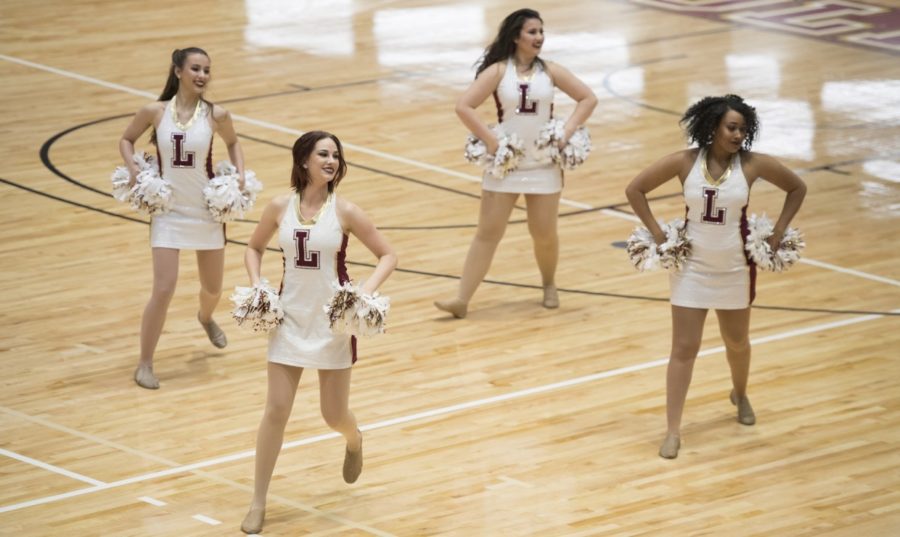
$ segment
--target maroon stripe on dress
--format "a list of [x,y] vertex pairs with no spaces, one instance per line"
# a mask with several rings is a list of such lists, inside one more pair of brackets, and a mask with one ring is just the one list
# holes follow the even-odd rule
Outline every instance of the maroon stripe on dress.
[[749,303],[752,304],[756,295],[756,289],[757,267],[750,257],[746,249],[747,240],[750,232],[748,220],[746,215],[748,206],[746,204],[742,209],[741,213],[740,226],[741,243],[744,256],[750,272],[750,287],[749,291],[750,299]]
[[349,282],[350,278],[347,272],[346,265],[346,251],[349,239],[348,234],[343,234],[341,246],[336,255],[336,266],[339,284],[343,284]]
[[[346,251],[349,240],[349,235],[343,233],[341,246],[336,255],[336,266],[339,284],[343,284],[351,281],[346,268]],[[357,340],[356,336],[351,336],[351,348],[352,360],[351,364],[355,364],[357,360]]]
[[279,297],[282,295],[286,273],[286,258],[283,250],[281,250],[282,254],[283,268],[283,272],[281,282],[280,284],[278,293]]
[[206,163],[206,170],[208,177],[208,179],[212,179],[214,177],[212,163],[212,148],[213,144],[211,138],[207,156]]
[[495,90],[492,95],[493,95],[496,106],[497,107],[498,123],[502,123],[504,113],[503,109],[497,90]]
[[554,115],[554,103],[551,102],[550,105],[550,119],[553,119]]
[[754,264],[750,266],[750,302],[751,306],[755,299],[756,293],[757,266]]

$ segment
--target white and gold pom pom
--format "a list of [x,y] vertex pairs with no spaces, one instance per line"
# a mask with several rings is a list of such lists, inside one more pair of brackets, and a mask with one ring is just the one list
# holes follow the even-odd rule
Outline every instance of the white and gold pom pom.
[[659,268],[659,253],[657,247],[649,230],[645,227],[637,227],[628,239],[626,245],[626,251],[634,267],[639,271],[651,271]]
[[577,128],[561,151],[557,144],[565,137],[565,122],[560,119],[552,119],[542,127],[536,140],[535,144],[542,157],[551,161],[563,169],[573,170],[582,165],[588,157],[592,149],[592,143],[588,130],[583,126]]
[[[112,194],[115,199],[121,202],[131,202],[136,185],[128,186],[131,180],[130,173],[127,167],[123,166],[117,166],[111,176],[112,188]],[[139,172],[154,170],[158,170],[156,158],[150,154],[140,151],[135,151],[132,158],[137,167]]]
[[627,241],[626,250],[633,265],[640,271],[651,271],[659,268],[681,270],[691,253],[691,243],[686,233],[686,222],[681,219],[675,219],[669,223],[659,223],[666,236],[666,241],[661,245],[657,245],[648,229],[644,227],[636,227]]
[[328,317],[330,329],[336,333],[346,333],[348,325],[347,321],[352,315],[352,311],[355,307],[358,297],[358,293],[355,286],[349,281],[342,284],[338,280],[331,283],[334,290],[334,294],[328,303],[324,305],[324,311]]
[[665,269],[670,269],[681,270],[684,264],[691,254],[692,250],[691,242],[687,235],[686,223],[683,219],[677,218],[663,226],[663,230],[666,235],[666,242],[659,246],[660,260],[660,266]]
[[129,184],[131,179],[129,170],[123,166],[118,166],[115,169],[111,177],[112,187],[112,196],[118,201],[123,202],[127,202],[130,200],[132,187]]
[[521,159],[524,155],[524,143],[516,133],[506,133],[499,124],[491,127],[498,140],[498,150],[492,155],[487,153],[486,144],[472,134],[468,135],[465,147],[464,155],[467,161],[484,167],[487,173],[497,178],[501,179],[517,168]]
[[754,214],[749,217],[748,222],[749,234],[746,241],[745,248],[751,260],[762,270],[777,272],[785,271],[800,259],[800,253],[805,247],[805,242],[800,231],[795,228],[788,227],[781,240],[777,251],[773,252],[767,240],[774,233],[774,225],[764,212],[760,217]]
[[241,327],[246,321],[255,332],[267,332],[273,329],[283,322],[284,314],[277,291],[271,287],[266,279],[262,279],[260,283],[251,287],[236,286],[234,292],[230,298],[234,305],[232,316]]
[[481,166],[484,166],[491,160],[487,152],[486,144],[479,139],[473,134],[469,134],[467,137],[464,152],[464,157],[467,162]]
[[140,152],[135,154],[135,161],[138,165],[140,170],[136,178],[136,182],[131,191],[131,207],[136,211],[144,215],[153,216],[164,214],[170,210],[173,192],[171,184],[161,176],[155,159]]
[[207,207],[214,220],[218,222],[226,222],[243,216],[244,198],[239,186],[238,179],[231,175],[217,175],[209,180],[202,190],[206,199]]
[[331,284],[335,291],[329,303],[324,306],[324,310],[329,320],[329,326],[334,333],[362,336],[371,336],[384,333],[390,304],[389,298],[378,294],[368,295],[360,292],[360,288],[348,281],[342,284],[336,281]]
[[252,170],[245,170],[244,189],[240,188],[239,183],[240,177],[235,166],[226,161],[221,161],[216,168],[216,174],[203,189],[208,209],[214,220],[218,222],[225,222],[238,218],[242,218],[252,207],[255,202],[257,194],[262,191],[262,185]]
[[381,295],[376,292],[372,295],[360,294],[355,311],[353,327],[354,329],[351,333],[360,336],[371,336],[384,333],[386,328],[387,315],[390,308],[390,301],[389,297]]
[[172,186],[155,171],[146,171],[138,174],[136,184],[132,191],[131,206],[134,210],[144,215],[153,216],[164,214],[170,210],[172,193]]

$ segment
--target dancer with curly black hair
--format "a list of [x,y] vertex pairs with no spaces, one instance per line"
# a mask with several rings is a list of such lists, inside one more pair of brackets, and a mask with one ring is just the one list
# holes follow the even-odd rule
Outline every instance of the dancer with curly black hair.
[[665,234],[650,211],[647,194],[676,176],[682,184],[686,206],[687,234],[691,241],[692,252],[682,270],[670,272],[671,306],[673,323],[672,346],[667,372],[667,433],[658,453],[662,458],[676,458],[681,444],[680,427],[685,402],[708,310],[715,308],[732,378],[731,402],[737,406],[737,419],[743,425],[754,425],[755,415],[747,395],[750,359],[749,325],[751,304],[755,296],[755,267],[745,254],[744,246],[748,231],[746,213],[751,185],[761,177],[788,193],[768,245],[776,250],[788,225],[799,210],[806,192],[806,185],[797,175],[771,156],[749,151],[758,133],[759,125],[755,110],[735,94],[719,97],[706,97],[688,108],[682,119],[689,141],[699,146],[667,155],[639,173],[627,187],[626,194],[633,209],[652,234],[657,244],[665,243]]

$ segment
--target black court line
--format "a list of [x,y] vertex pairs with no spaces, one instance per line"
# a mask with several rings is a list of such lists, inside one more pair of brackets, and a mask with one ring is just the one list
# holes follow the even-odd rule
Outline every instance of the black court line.
[[146,221],[139,218],[119,214],[92,206],[64,198],[28,187],[0,177],[0,182],[13,187],[60,202],[91,211],[97,212],[109,216],[111,216],[125,220],[149,225],[149,221]]
[[[88,185],[73,178],[64,173],[55,166],[50,158],[50,149],[58,140],[67,135],[83,128],[106,122],[133,116],[133,114],[120,114],[117,115],[90,121],[66,129],[50,137],[41,147],[39,152],[41,161],[50,171],[59,177],[79,187],[107,197],[113,197],[110,193]],[[346,161],[349,166],[398,179],[476,199],[480,199],[480,195],[431,183],[421,180],[372,167]],[[238,134],[238,137],[290,151],[293,147],[245,134]],[[525,210],[524,206],[517,206],[518,209]],[[238,220],[245,222],[256,222],[251,220]]]
[[[50,151],[52,147],[58,140],[67,135],[78,130],[101,123],[129,117],[134,114],[121,114],[86,122],[64,130],[50,137],[41,147],[39,152],[41,161],[51,172],[66,181],[86,190],[108,197],[113,197],[110,193],[91,186],[77,180],[66,174],[54,165],[50,157]],[[346,161],[348,166],[397,179],[475,199],[481,199],[480,195],[432,183],[422,180],[373,167],[352,162]],[[390,226],[379,228],[384,230],[403,231],[476,228],[478,224],[454,224],[438,226]],[[560,213],[559,218],[565,218],[610,209],[615,211],[619,207],[627,205],[627,201],[615,204],[587,209],[582,209]],[[244,134],[238,134],[238,137],[274,147],[291,150],[291,146]],[[674,193],[648,198],[650,202],[680,195],[679,193]],[[527,219],[513,219],[508,222],[512,225],[526,224]],[[257,220],[245,219],[236,219],[237,222],[256,224]],[[515,205],[517,209],[526,210],[525,206]]]
[[53,173],[64,180],[86,190],[88,190],[106,197],[112,197],[111,193],[104,191],[98,189],[76,180],[61,172],[52,162],[49,156],[50,150],[53,144],[64,136],[80,129],[105,122],[132,116],[134,114],[122,114],[118,115],[91,121],[74,126],[64,130],[52,136],[46,141],[42,145],[39,151],[39,156],[42,163]]
[[[348,166],[364,170],[394,178],[441,190],[476,199],[480,199],[479,195],[464,191],[431,183],[426,181],[364,165],[354,163],[348,160],[345,160]],[[278,143],[268,140],[244,134],[239,134],[238,136],[255,142],[292,151],[292,146]]]
[[685,53],[672,56],[652,59],[641,62],[628,65],[610,72],[604,76],[603,83],[603,88],[616,98],[639,107],[674,116],[681,117],[682,113],[677,111],[655,106],[636,99],[631,98],[620,93],[613,89],[610,81],[612,77],[619,73],[632,68],[686,58]]
[[[0,183],[59,202],[102,214],[149,226],[150,222],[137,218],[119,214],[40,191],[0,177]],[[882,312],[876,311],[811,308],[753,305],[754,309],[759,309],[836,314],[867,315],[876,315],[900,317],[900,312]],[[668,302],[668,298],[646,296],[568,288],[558,288],[559,292],[574,294],[655,302]],[[461,276],[397,267],[395,271],[403,273],[448,279],[459,280]],[[540,290],[542,286],[530,284],[523,284],[498,280],[484,279],[484,283],[504,286]],[[356,262],[347,260],[347,263],[356,266],[375,268],[373,263]],[[243,246],[247,246],[246,242],[226,238],[227,243]],[[282,252],[277,248],[267,247],[267,251]]]

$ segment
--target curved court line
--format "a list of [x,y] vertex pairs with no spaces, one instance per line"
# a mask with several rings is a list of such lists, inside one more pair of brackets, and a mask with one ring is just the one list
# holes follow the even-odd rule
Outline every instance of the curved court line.
[[[84,128],[106,122],[131,116],[133,114],[120,114],[114,116],[88,121],[63,130],[48,138],[40,148],[39,153],[42,163],[53,173],[64,180],[86,190],[111,198],[111,194],[75,179],[61,171],[53,162],[50,156],[50,151],[55,143],[65,136]],[[369,166],[347,161],[347,165],[374,173],[436,189],[480,200],[480,195],[432,183],[422,180]],[[627,216],[619,216],[638,222],[637,218],[617,208],[627,204],[628,201],[610,205],[598,207],[593,207],[560,213],[558,217],[563,218],[593,212],[618,211]],[[379,228],[385,230],[407,230],[475,228],[478,224],[453,224],[444,226],[392,226]],[[238,137],[290,151],[291,147],[286,145],[244,134],[238,134]],[[681,195],[680,193],[672,193],[648,198],[650,202]],[[527,219],[515,219],[507,222],[514,225],[526,223]],[[235,220],[239,222],[257,224],[256,220],[242,219]],[[517,204],[513,207],[522,211],[526,208]],[[231,101],[220,101],[226,103]]]
[[[661,366],[667,364],[669,359],[666,357],[641,363],[506,393],[498,395],[432,409],[387,419],[359,427],[363,431],[376,430],[410,422],[453,414],[477,408],[580,385]],[[246,450],[237,453],[155,472],[135,476],[104,484],[0,507],[0,513],[8,512],[58,501],[69,498],[196,470],[253,457],[256,450]],[[885,317],[879,314],[829,322],[752,339],[750,343],[754,346],[837,328],[861,323]],[[282,449],[312,444],[339,437],[339,433],[331,432],[284,443]],[[723,352],[725,346],[717,346],[699,351],[698,358]],[[890,314],[900,314],[900,309],[895,309]]]
[[[150,93],[94,78],[1,54],[0,59],[41,70],[46,71],[104,87],[146,97],[155,100],[156,96]],[[481,178],[452,170],[370,149],[344,142],[343,146],[368,154],[452,176],[472,181],[480,182]],[[300,136],[303,131],[248,117],[232,114],[233,119],[281,132]],[[601,208],[600,213],[630,220],[634,222],[640,222],[638,217],[621,212]],[[595,209],[590,205],[561,198],[559,203],[583,209]],[[860,271],[853,271],[846,269],[845,273],[854,275],[867,274]],[[881,276],[867,275],[871,281],[880,281]],[[606,75],[604,81],[604,88],[611,74]],[[666,61],[672,58],[664,58],[650,61]],[[825,263],[819,267],[825,268]]]

